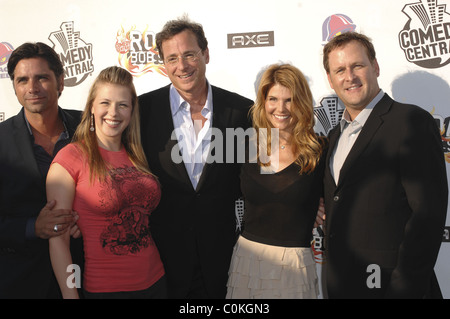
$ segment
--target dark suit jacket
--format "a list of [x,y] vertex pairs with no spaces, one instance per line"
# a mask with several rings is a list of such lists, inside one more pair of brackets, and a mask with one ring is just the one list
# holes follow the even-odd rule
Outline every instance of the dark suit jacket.
[[[386,94],[373,110],[343,165],[337,186],[330,172],[330,157],[340,134],[340,124],[329,133],[330,146],[327,158],[324,181],[326,208],[326,236],[327,268],[326,279],[329,298],[420,298],[431,295],[430,287],[439,291],[438,286],[431,287],[431,282],[437,284],[433,270],[442,239],[447,210],[448,192],[446,170],[441,139],[436,123],[430,114],[419,107],[397,103]],[[381,288],[368,289],[367,282],[376,283],[376,271],[366,268],[372,264],[379,265],[381,272]]]
[[[49,256],[48,240],[39,239],[29,240],[25,238],[26,223],[29,218],[37,216],[46,203],[45,178],[40,172],[34,156],[31,137],[24,118],[24,108],[17,115],[0,124],[0,298],[57,298],[59,289],[54,278]],[[61,110],[65,115],[70,136],[72,136],[80,120],[80,111]]]
[[[169,85],[139,97],[141,114],[142,142],[151,171],[157,175],[162,186],[162,196],[160,204],[151,217],[151,229],[165,267],[169,288],[169,298],[183,298],[187,296],[192,280],[194,268],[199,266],[202,272],[203,280],[209,296],[213,298],[224,298],[226,293],[226,284],[230,260],[236,237],[235,208],[235,201],[240,195],[239,177],[240,165],[235,163],[216,163],[206,164],[197,188],[193,188],[183,163],[175,164],[171,157],[172,150],[178,141],[170,138],[174,128],[170,106]],[[248,111],[253,102],[246,98],[213,86],[212,90],[213,100],[213,114],[212,125],[223,133],[225,146],[227,142],[224,129],[241,127],[245,129],[249,127]],[[222,157],[226,158],[226,148]]]

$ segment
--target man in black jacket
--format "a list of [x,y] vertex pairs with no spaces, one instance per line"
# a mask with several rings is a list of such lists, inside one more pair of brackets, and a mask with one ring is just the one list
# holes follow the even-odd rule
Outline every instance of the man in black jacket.
[[[16,49],[9,58],[8,71],[18,100],[23,107],[19,113],[0,124],[0,298],[56,298],[60,296],[58,286],[54,278],[49,256],[48,238],[60,235],[69,230],[76,217],[71,211],[53,210],[54,202],[46,203],[45,181],[48,169],[55,154],[69,142],[80,120],[80,111],[64,110],[58,106],[58,99],[64,87],[64,72],[62,64],[54,50],[44,43],[25,43]],[[80,245],[78,239],[74,245]],[[73,262],[82,262],[77,259]]]
[[[141,95],[139,99],[141,116],[142,142],[151,171],[161,180],[162,196],[159,206],[152,214],[150,226],[164,265],[168,282],[169,298],[225,298],[231,253],[236,239],[235,200],[240,197],[239,174],[239,163],[226,161],[229,149],[225,145],[234,143],[226,137],[226,129],[248,128],[250,124],[247,116],[252,101],[237,94],[210,85],[205,76],[206,65],[209,61],[209,50],[201,25],[184,19],[168,22],[156,38],[159,53],[164,61],[172,85]],[[209,129],[223,137],[222,143],[210,140],[208,136]],[[215,152],[213,161],[211,151]]]
[[436,123],[430,114],[418,106],[403,104],[395,101],[380,89],[378,82],[380,69],[371,40],[360,33],[348,32],[334,38],[324,48],[324,65],[331,86],[345,106],[342,120],[330,133],[324,181],[325,209],[327,216],[325,221],[327,262],[327,289],[329,298],[428,298],[440,296],[440,290],[433,270],[442,240],[447,211],[448,195],[447,177],[441,138]]

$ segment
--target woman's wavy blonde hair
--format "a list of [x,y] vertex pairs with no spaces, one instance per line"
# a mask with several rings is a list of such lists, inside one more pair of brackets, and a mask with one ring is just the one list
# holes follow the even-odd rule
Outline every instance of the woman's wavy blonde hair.
[[[267,129],[267,143],[262,143],[262,146],[267,145],[266,153],[270,156],[271,144],[271,137],[270,130],[273,126],[267,117],[265,107],[267,95],[270,89],[277,84],[281,85],[289,89],[292,95],[291,108],[290,112],[294,122],[296,123],[293,129],[292,138],[293,151],[297,158],[295,162],[300,168],[300,174],[313,172],[316,167],[322,155],[324,144],[324,138],[318,136],[314,130],[314,125],[313,98],[307,80],[301,71],[292,65],[288,64],[275,64],[268,67],[261,76],[255,103],[250,110],[251,115],[254,127],[258,133],[259,142],[261,143],[259,129],[263,128]],[[260,165],[264,165],[260,161]]]
[[90,130],[91,122],[92,106],[97,94],[98,88],[104,84],[113,84],[127,87],[130,91],[132,99],[132,112],[130,122],[128,126],[122,134],[122,142],[129,158],[139,171],[146,173],[151,174],[145,154],[141,146],[140,123],[139,114],[138,99],[134,85],[132,76],[127,70],[114,66],[102,70],[94,82],[91,86],[81,121],[74,135],[73,142],[77,144],[88,160],[88,164],[90,169],[90,180],[97,178],[103,180],[107,177],[110,166],[102,157],[99,148],[96,132]]

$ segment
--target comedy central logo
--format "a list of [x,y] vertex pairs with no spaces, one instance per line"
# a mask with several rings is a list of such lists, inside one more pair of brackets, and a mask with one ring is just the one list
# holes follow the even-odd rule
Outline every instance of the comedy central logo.
[[442,67],[450,63],[450,16],[446,11],[446,4],[438,4],[438,0],[421,0],[418,2],[406,5],[402,11],[409,19],[402,30],[399,34],[399,38],[400,46],[404,52],[407,60],[421,67],[431,69]]
[[133,76],[138,77],[149,72],[155,72],[164,76],[167,76],[167,72],[156,48],[155,37],[154,32],[148,31],[148,27],[142,32],[133,27],[127,31],[122,27],[118,32],[117,31],[115,48],[119,55],[118,59],[121,66],[128,70]]
[[65,71],[64,85],[71,87],[75,86],[81,83],[94,71],[93,60],[93,56],[92,54],[93,48],[92,44],[88,44],[80,38],[80,32],[74,32],[74,22],[65,22],[60,25],[60,30],[54,32],[50,34],[49,39],[53,44],[53,48],[59,55]]

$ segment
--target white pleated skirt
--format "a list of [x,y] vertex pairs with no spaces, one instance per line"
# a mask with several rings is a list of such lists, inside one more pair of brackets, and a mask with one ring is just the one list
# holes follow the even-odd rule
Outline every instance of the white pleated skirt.
[[268,245],[252,241],[240,236],[234,248],[233,254],[230,266],[228,283],[227,284],[227,299],[316,299],[319,293],[318,281],[315,263],[311,247],[284,247]]

